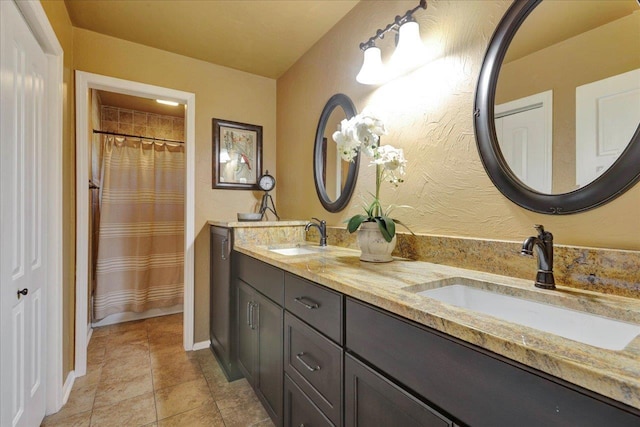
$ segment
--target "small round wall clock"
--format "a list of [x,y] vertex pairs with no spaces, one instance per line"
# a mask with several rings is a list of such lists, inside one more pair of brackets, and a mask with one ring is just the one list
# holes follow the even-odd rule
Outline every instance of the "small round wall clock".
[[259,178],[258,185],[260,189],[266,192],[268,192],[272,190],[275,186],[275,178],[271,175],[269,174],[268,169],[265,174],[264,174]]

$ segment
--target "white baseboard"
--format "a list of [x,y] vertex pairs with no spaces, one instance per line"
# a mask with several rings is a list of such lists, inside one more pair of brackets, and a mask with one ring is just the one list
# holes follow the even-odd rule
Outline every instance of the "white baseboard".
[[197,342],[199,343],[194,343],[193,347],[193,351],[195,351],[205,349],[210,347],[211,341],[209,340],[205,340],[207,341]]
[[70,395],[75,379],[75,373],[74,371],[70,371],[67,377],[63,386],[63,396],[62,405],[66,404]]

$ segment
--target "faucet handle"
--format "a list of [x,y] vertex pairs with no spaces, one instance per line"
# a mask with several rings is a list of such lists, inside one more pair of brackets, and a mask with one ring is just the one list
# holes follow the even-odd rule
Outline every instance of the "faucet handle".
[[538,232],[538,238],[545,241],[548,241],[553,239],[553,234],[550,232],[544,230],[544,226],[540,224],[536,224],[534,227]]
[[315,217],[312,217],[312,219],[316,221],[320,224],[326,223],[326,221],[325,220],[321,220]]

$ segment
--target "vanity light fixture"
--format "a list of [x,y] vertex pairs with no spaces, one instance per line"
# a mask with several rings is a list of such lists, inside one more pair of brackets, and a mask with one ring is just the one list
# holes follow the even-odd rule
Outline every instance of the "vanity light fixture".
[[156,102],[162,104],[172,106],[178,106],[179,104],[178,102],[170,101],[166,100],[156,99]]
[[[419,31],[419,26],[412,15],[420,8],[427,9],[427,0],[420,0],[419,5],[408,11],[402,16],[396,16],[393,22],[389,24],[383,29],[378,29],[374,35],[366,41],[361,43],[359,47],[364,53],[364,59],[362,67],[356,78],[359,83],[366,84],[380,84],[392,78],[409,71],[420,65],[421,53],[424,49]],[[396,31],[396,49],[393,54],[388,67],[384,66],[381,59],[381,50],[375,45],[376,39],[383,39],[388,31]]]

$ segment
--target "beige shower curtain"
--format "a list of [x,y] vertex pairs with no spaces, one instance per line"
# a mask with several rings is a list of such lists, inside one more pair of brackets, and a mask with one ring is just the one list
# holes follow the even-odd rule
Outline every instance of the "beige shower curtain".
[[99,244],[96,271],[96,287],[94,295],[94,319],[99,320],[111,314],[125,312],[142,312],[154,308],[169,307],[183,302],[184,206],[184,149],[182,144],[156,143],[139,139],[105,136],[103,150],[99,236]]

